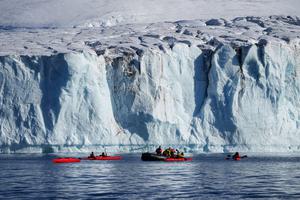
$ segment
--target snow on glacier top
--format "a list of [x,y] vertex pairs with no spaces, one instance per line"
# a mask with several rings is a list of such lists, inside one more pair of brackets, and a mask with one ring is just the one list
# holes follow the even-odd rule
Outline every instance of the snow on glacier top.
[[184,20],[173,22],[147,23],[119,25],[108,27],[102,27],[84,28],[80,27],[68,28],[58,28],[47,29],[37,28],[33,29],[23,28],[4,30],[0,30],[0,55],[49,55],[59,53],[66,53],[75,51],[80,52],[84,50],[112,56],[130,52],[135,53],[141,52],[148,48],[156,48],[162,50],[165,48],[171,48],[176,43],[184,43],[190,46],[192,45],[197,46],[201,49],[209,49],[214,50],[220,43],[229,44],[233,46],[240,46],[254,44],[274,40],[287,43],[294,41],[299,42],[300,38],[300,20],[298,17],[286,16],[271,16],[267,17],[239,17],[232,20],[221,19],[199,20]]
[[239,16],[258,16],[281,15],[300,15],[300,1],[296,0],[43,0],[0,0],[0,27],[25,27],[29,28],[62,27],[85,26],[89,27],[98,26],[109,26],[118,24],[145,23],[151,23],[155,22],[200,19],[219,18],[233,18]]
[[[90,50],[95,50],[98,54],[109,53],[109,49],[115,53],[125,50],[130,51],[142,50],[146,48],[157,48],[162,49],[166,46],[171,46],[175,42],[181,42],[190,45],[196,45],[202,49],[213,48],[221,42],[229,43],[233,45],[241,45],[257,43],[261,39],[270,40],[271,38],[276,40],[280,39],[286,42],[299,38],[299,30],[300,20],[295,16],[300,16],[300,0],[226,0],[159,0],[148,1],[144,0],[117,0],[113,1],[103,0],[50,0],[46,1],[34,0],[1,0],[0,5],[0,55],[45,55],[75,51]],[[259,17],[236,17],[238,16],[261,16]],[[113,47],[118,47],[116,52]],[[263,17],[270,15],[272,17]]]

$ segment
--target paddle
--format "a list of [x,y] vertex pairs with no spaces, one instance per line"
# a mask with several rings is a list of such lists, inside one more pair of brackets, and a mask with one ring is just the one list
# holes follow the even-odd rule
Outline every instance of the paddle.
[[[226,159],[225,157],[226,160],[233,159],[232,156],[233,155],[227,155]],[[242,156],[240,156],[241,159],[246,158],[248,158],[248,156],[246,155]]]

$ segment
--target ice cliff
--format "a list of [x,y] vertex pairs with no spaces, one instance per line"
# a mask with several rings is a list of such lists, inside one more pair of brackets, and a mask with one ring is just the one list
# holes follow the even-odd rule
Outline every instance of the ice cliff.
[[111,151],[139,151],[158,145],[173,145],[190,150],[209,152],[246,151],[296,151],[300,150],[300,32],[300,21],[298,17],[282,16],[252,17],[238,18],[231,20],[221,19],[169,22],[150,24],[124,25],[102,28],[42,29],[31,30],[23,29],[1,31],[0,73],[0,148],[2,152],[88,150],[105,148]]

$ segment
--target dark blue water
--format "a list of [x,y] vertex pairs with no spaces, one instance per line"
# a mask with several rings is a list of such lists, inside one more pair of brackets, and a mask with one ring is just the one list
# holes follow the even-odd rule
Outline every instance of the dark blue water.
[[130,155],[123,155],[124,159],[120,161],[84,161],[80,163],[66,164],[54,164],[50,161],[54,156],[32,155],[0,155],[0,199],[115,199],[237,199],[246,198],[251,199],[255,198],[268,199],[300,199],[300,157],[292,156],[283,156],[279,157],[273,156],[252,156],[241,161],[224,161],[224,155],[219,154],[207,155],[194,155],[192,162],[176,163],[152,162],[141,162],[139,153]]

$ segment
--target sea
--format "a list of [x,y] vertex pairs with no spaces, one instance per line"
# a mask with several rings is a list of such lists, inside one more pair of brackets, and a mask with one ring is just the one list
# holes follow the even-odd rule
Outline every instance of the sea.
[[[141,154],[136,153],[132,154],[120,154],[124,159],[117,161],[95,161],[83,160],[78,163],[54,164],[51,159],[60,156],[69,156],[71,155],[39,154],[0,154],[0,199],[106,199],[206,199],[300,199],[300,155],[293,154],[280,155],[276,154],[252,154],[240,161],[226,160],[227,154],[189,154],[194,159],[190,162],[154,162],[140,160]],[[82,157],[88,155],[80,154],[73,154],[72,156]]]

